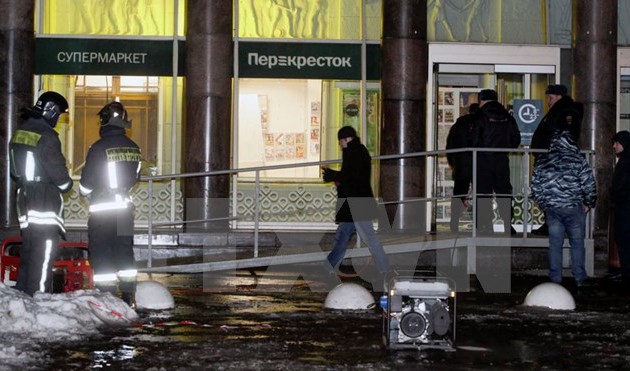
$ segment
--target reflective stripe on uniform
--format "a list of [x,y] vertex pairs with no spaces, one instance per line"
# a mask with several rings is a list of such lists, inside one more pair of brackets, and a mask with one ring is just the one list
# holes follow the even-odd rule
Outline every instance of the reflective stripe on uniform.
[[123,199],[120,195],[116,195],[116,200],[109,202],[103,202],[95,204],[90,205],[89,210],[91,212],[95,212],[113,210],[124,209],[128,208],[131,202],[131,198],[125,198]]
[[137,269],[130,269],[126,270],[121,270],[117,272],[118,277],[122,279],[127,278],[134,278],[136,277],[138,272]]
[[18,221],[21,229],[24,229],[28,227],[29,223],[28,224],[28,219],[26,215],[22,215],[18,217]]
[[114,273],[107,273],[103,274],[94,274],[93,279],[94,283],[101,283],[114,282],[114,284],[117,280],[117,275]]
[[116,171],[116,163],[114,162],[108,162],[108,171],[109,185],[110,189],[114,189],[118,188],[117,174]]
[[33,152],[29,151],[26,152],[25,171],[25,177],[27,181],[31,181],[35,180],[35,161]]
[[[63,219],[54,212],[50,211],[43,212],[32,210],[28,210],[26,218],[23,222],[27,225],[24,226],[27,227],[30,223],[40,225],[57,225],[65,233],[64,223]],[[22,220],[21,223],[22,226]]]
[[52,250],[52,240],[46,240],[44,259],[42,266],[41,276],[39,284],[39,291],[44,292],[45,292],[46,286],[45,288],[45,283],[47,279],[48,273],[48,265],[50,261],[50,257]]

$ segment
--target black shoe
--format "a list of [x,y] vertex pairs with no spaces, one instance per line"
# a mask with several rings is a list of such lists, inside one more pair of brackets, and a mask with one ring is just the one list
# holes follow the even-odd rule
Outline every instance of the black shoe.
[[576,285],[578,288],[579,289],[588,289],[593,288],[597,286],[595,282],[592,280],[587,278],[587,279],[582,280],[580,281],[576,281]]

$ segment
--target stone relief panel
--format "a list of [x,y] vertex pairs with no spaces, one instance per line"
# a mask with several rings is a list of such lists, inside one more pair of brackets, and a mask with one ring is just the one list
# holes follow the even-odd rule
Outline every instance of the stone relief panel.
[[556,45],[571,45],[572,5],[572,0],[555,0],[553,1],[547,1],[548,33],[549,43]]
[[542,18],[540,1],[536,0],[430,0],[427,4],[427,37],[429,41],[514,43],[537,44],[544,43],[542,32]]
[[166,22],[172,23],[172,19],[167,19],[168,14],[173,14],[173,5],[160,0],[55,0],[54,4],[49,2],[49,9],[55,19],[62,20],[72,20],[55,22],[50,32],[58,34],[89,34],[112,35],[166,35],[166,30],[164,26]]
[[336,38],[332,32],[329,0],[239,0],[239,33],[241,37],[284,38]]

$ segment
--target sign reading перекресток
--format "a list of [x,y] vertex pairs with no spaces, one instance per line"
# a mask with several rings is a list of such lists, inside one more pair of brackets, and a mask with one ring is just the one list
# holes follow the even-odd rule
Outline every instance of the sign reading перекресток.
[[[328,79],[361,79],[361,44],[301,43],[270,42],[239,42],[239,76],[255,78],[295,78]],[[379,53],[378,45],[368,45],[367,52],[367,79],[380,79],[380,72],[378,67]]]
[[[167,40],[92,39],[82,38],[37,37],[36,41],[35,54],[35,74],[48,74],[123,75],[148,76],[172,76],[172,66],[173,40]],[[179,48],[179,54],[178,75],[183,75],[183,48]]]

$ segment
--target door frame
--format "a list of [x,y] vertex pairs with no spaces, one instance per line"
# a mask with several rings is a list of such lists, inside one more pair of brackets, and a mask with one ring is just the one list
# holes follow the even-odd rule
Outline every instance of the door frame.
[[621,129],[620,123],[621,117],[621,90],[620,92],[621,84],[621,76],[626,75],[630,75],[630,47],[617,47],[617,59],[616,82],[616,122],[615,133]]
[[[429,43],[428,47],[426,116],[425,129],[427,151],[440,150],[435,148],[436,138],[435,126],[437,101],[435,73],[441,65],[448,65],[445,72],[455,73],[459,70],[464,73],[545,73],[554,75],[556,85],[560,83],[561,46],[521,45],[493,44],[438,43]],[[427,157],[426,162],[426,183],[427,197],[432,197],[434,193],[434,184],[435,170],[434,161]],[[432,209],[427,207],[427,227],[430,228]],[[630,61],[630,49],[628,49],[628,58]]]

